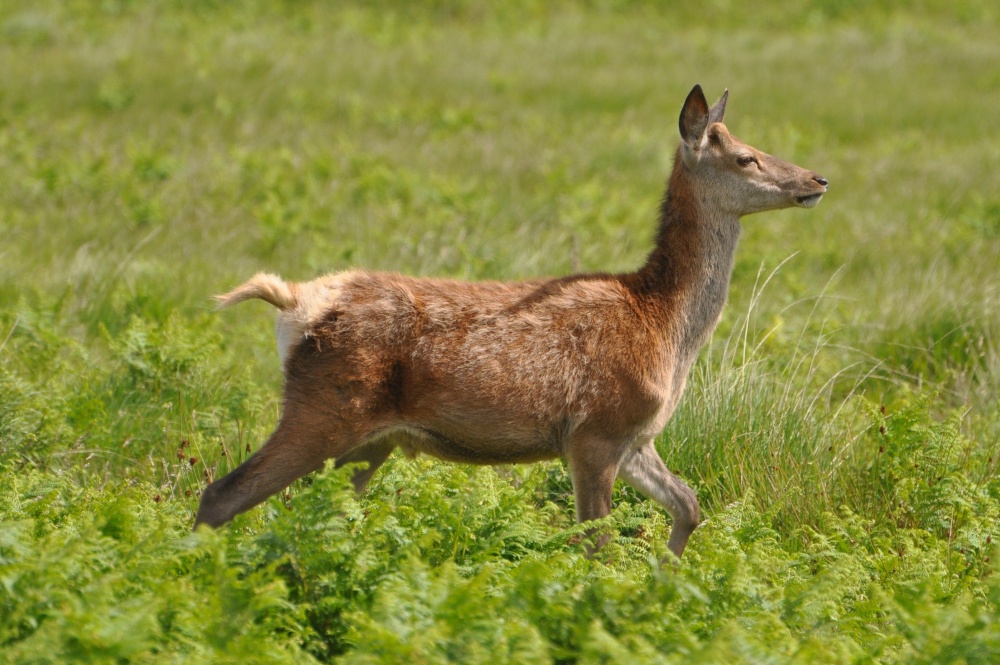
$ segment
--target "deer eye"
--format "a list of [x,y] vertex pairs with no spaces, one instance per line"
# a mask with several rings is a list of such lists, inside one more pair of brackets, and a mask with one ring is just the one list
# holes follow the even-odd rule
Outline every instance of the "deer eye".
[[745,155],[737,158],[737,163],[742,167],[746,167],[753,163],[756,163],[756,158],[751,155]]

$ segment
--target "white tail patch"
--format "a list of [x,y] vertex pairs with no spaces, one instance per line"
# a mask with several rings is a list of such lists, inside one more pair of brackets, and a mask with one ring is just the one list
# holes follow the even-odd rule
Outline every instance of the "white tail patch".
[[277,348],[283,364],[291,353],[292,348],[309,335],[310,330],[334,305],[340,295],[344,283],[356,273],[346,272],[325,276],[306,283],[289,283],[272,274],[259,273],[242,285],[225,294],[215,297],[220,309],[251,299],[262,299],[280,310],[276,324]]

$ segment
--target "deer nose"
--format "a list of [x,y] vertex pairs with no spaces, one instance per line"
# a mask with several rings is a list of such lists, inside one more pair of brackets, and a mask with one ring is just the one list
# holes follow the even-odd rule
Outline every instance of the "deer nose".
[[829,181],[825,178],[821,176],[817,175],[816,174],[813,178],[817,183],[825,187],[829,186]]

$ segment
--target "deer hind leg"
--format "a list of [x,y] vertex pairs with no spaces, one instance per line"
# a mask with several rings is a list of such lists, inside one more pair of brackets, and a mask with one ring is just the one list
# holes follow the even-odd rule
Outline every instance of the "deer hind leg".
[[[577,444],[567,455],[574,489],[577,521],[581,523],[605,517],[610,514],[612,507],[612,494],[618,463],[607,455],[607,447],[598,445],[590,446]],[[609,536],[605,534],[600,536],[587,547],[587,556],[591,556],[607,542]],[[593,537],[595,530],[587,531],[589,537]]]
[[263,447],[237,468],[224,477],[210,484],[203,493],[194,526],[204,523],[215,528],[231,520],[235,515],[250,509],[289,485],[295,480],[322,467],[326,455],[323,445],[318,445],[314,437],[302,437],[290,423],[288,418],[284,418]]
[[364,491],[366,486],[376,471],[386,460],[395,448],[395,444],[386,438],[382,438],[363,445],[336,459],[335,467],[339,468],[347,463],[368,462],[368,468],[358,469],[353,475],[352,480],[356,494],[361,495]]
[[[286,409],[281,421],[264,446],[236,469],[224,477],[210,484],[204,491],[194,526],[203,523],[216,527],[227,522],[237,514],[246,511],[288,486],[298,478],[321,468],[326,459],[347,457],[357,448],[364,449],[365,432],[374,429],[369,422],[352,423],[331,412],[302,407],[298,408],[286,401]],[[379,460],[380,450],[369,458],[359,453],[353,461],[369,460],[371,472],[380,464],[391,449]]]
[[690,536],[699,523],[700,513],[696,494],[691,488],[669,470],[657,453],[651,439],[635,451],[623,461],[618,474],[625,481],[649,498],[663,506],[674,520],[667,546],[677,557],[681,557]]

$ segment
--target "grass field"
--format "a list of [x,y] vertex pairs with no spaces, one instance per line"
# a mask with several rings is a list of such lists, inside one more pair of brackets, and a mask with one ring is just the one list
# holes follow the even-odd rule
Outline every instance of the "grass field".
[[[1000,663],[1000,582],[993,568],[1000,499],[1000,14],[986,0],[711,2],[689,9],[649,2],[357,2],[41,1],[0,4],[0,662],[689,663]],[[585,559],[567,471],[561,462],[496,470],[393,456],[358,501],[340,470],[313,475],[218,532],[189,532],[200,491],[256,449],[278,421],[281,380],[270,309],[258,303],[214,314],[210,298],[263,269],[301,280],[354,266],[423,275],[508,279],[638,267],[650,248],[657,206],[677,145],[677,112],[694,82],[713,100],[729,87],[728,128],[750,144],[823,174],[832,185],[820,207],[747,217],[724,320],[696,365],[681,407],[656,444],[667,463],[698,491],[705,519],[680,564],[660,569],[670,517],[620,484],[606,529],[613,537],[596,561]]]

